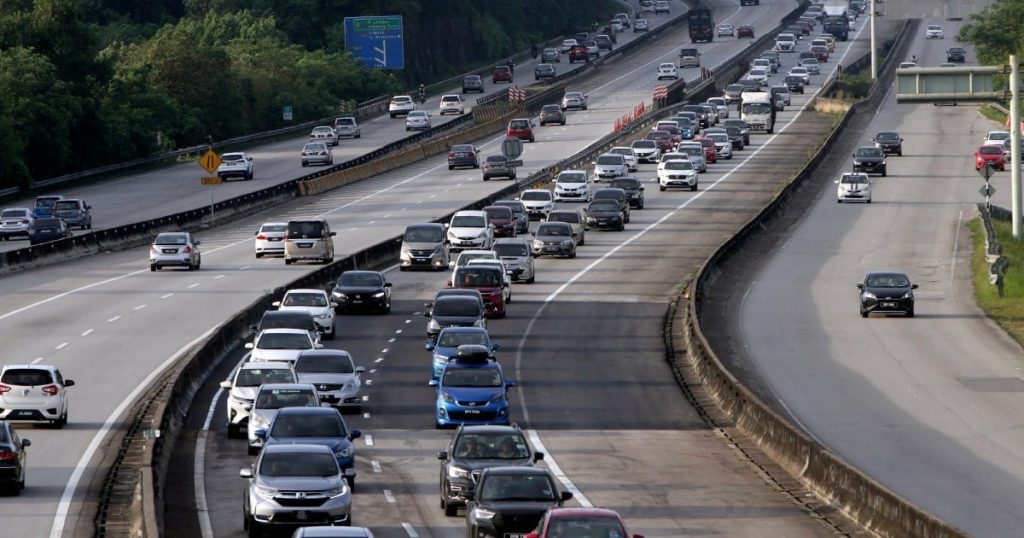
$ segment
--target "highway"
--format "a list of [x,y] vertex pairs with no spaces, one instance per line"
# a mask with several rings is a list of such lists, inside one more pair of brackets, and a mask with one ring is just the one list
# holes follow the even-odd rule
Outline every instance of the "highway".
[[[492,337],[505,345],[498,357],[521,384],[513,396],[514,420],[525,425],[586,504],[614,507],[626,517],[633,531],[650,536],[712,533],[733,536],[826,536],[833,530],[804,516],[798,507],[766,486],[747,464],[715,438],[682,395],[664,361],[663,319],[666,306],[682,279],[772,196],[782,181],[800,169],[802,159],[831,126],[831,117],[806,112],[774,137],[754,134],[751,146],[732,161],[712,165],[698,193],[671,191],[662,194],[648,182],[646,210],[636,211],[626,233],[592,232],[576,260],[538,259],[538,283],[514,286],[509,318],[491,324]],[[346,349],[369,370],[365,416],[348,415],[348,424],[369,434],[369,440],[357,441],[359,477],[355,498],[355,524],[370,526],[378,536],[464,536],[462,518],[446,518],[437,506],[437,453],[451,433],[432,428],[433,391],[426,385],[430,355],[423,347],[422,305],[442,285],[447,273],[390,272],[396,295],[391,316],[345,316],[339,322],[340,338],[327,346]],[[206,498],[211,536],[242,536],[238,470],[250,462],[243,441],[225,438],[223,394],[216,386],[233,366],[229,360],[204,388],[190,415],[191,436],[185,436],[171,474],[182,479],[168,486],[166,513],[195,513],[196,489]],[[550,162],[581,147],[639,96],[646,95],[654,80],[618,72],[592,92],[590,117],[572,114],[565,133],[528,147],[527,160]],[[327,195],[308,210],[301,199],[280,208],[286,215],[341,206],[397,181],[422,175],[428,185],[451,181],[439,158],[408,170],[400,170]],[[404,197],[374,196],[372,216],[397,212],[413,198],[427,196],[425,205],[434,204],[427,191],[404,188]],[[175,535],[200,535],[202,516],[172,520]],[[189,450],[206,422],[210,434],[198,444],[205,464],[193,478],[194,456]],[[811,93],[794,96],[794,106],[779,115],[782,126],[796,119],[796,110],[808,101]],[[676,53],[674,45],[650,56],[649,69]],[[705,61],[720,62],[722,42],[706,48]],[[641,165],[640,178],[653,178],[653,165]],[[249,229],[261,220],[257,216],[238,228]],[[440,203],[433,215],[456,205]],[[478,183],[461,185],[462,190],[484,187]],[[863,54],[863,40],[852,43]],[[784,57],[785,71],[795,61]]]
[[[975,216],[982,181],[973,168],[972,153],[988,131],[1004,128],[981,117],[976,106],[896,105],[891,90],[878,110],[863,113],[829,157],[826,172],[815,178],[815,197],[787,208],[791,217],[768,231],[761,246],[735,265],[736,279],[725,284],[732,291],[716,294],[715,303],[731,306],[720,323],[728,329],[712,338],[718,355],[734,361],[737,370],[782,412],[839,455],[875,479],[926,510],[976,536],[1019,536],[1024,523],[1024,437],[1020,415],[1022,350],[976,308],[971,288],[971,239],[966,223]],[[880,130],[897,130],[905,139],[903,157],[888,157],[888,177],[874,178],[872,205],[836,203],[833,179],[850,168],[850,153]],[[856,284],[871,270],[903,270],[919,285],[915,318],[858,316]],[[910,49],[924,67],[946,62],[945,49],[952,45],[959,23],[924,19]],[[1008,207],[1009,175],[1006,171],[992,180],[998,191],[996,201]],[[923,35],[925,26],[944,24],[946,39],[927,41]],[[968,64],[976,61],[969,47]]]

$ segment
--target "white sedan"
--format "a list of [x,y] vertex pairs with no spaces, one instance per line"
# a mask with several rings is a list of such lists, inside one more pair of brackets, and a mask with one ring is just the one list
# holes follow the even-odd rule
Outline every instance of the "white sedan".
[[431,128],[431,120],[429,114],[423,110],[415,110],[407,114],[406,121],[406,131],[415,130],[426,130]]
[[657,72],[657,76],[658,80],[669,78],[674,80],[678,80],[678,75],[676,66],[672,63],[661,63],[658,67]]
[[745,78],[759,83],[763,85],[767,84],[768,78],[768,72],[766,68],[755,67],[750,70],[747,74]]
[[331,301],[326,291],[319,289],[293,289],[287,291],[281,301],[276,301],[272,304],[280,311],[293,311],[307,313],[313,318],[323,333],[325,339],[333,339],[335,335],[335,309],[338,305]]
[[244,347],[251,351],[249,362],[274,361],[286,362],[293,365],[301,351],[322,348],[323,344],[315,342],[309,331],[303,329],[272,328],[264,330],[258,334],[254,342],[246,343]]
[[926,39],[944,39],[944,30],[942,26],[938,25],[929,25],[926,30]]

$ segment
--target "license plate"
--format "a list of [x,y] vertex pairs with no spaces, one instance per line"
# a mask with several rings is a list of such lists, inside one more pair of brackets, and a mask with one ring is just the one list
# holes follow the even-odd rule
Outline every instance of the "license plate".
[[309,248],[313,247],[313,243],[298,243],[298,247],[301,248]]
[[352,300],[352,303],[357,304],[364,302],[361,300]]
[[420,263],[428,262],[430,260],[426,258],[414,258],[414,261]]
[[275,237],[268,238],[268,241],[273,242],[283,241],[281,240],[284,238],[276,237]]
[[507,533],[503,536],[506,538],[525,538],[527,534],[521,533]]
[[163,253],[166,254],[173,254],[177,253],[177,249],[163,249]]
[[896,307],[896,303],[894,302],[882,302],[881,305],[884,308],[894,308]]
[[480,410],[476,409],[468,409],[464,411],[467,414],[480,414]]
[[606,220],[599,220],[598,223],[600,225],[604,225],[608,223],[608,221]]
[[296,520],[301,521],[309,520],[308,519],[308,515],[307,511],[297,511],[296,510],[295,515]]
[[558,247],[545,247],[544,251],[555,251],[559,250]]
[[14,413],[15,416],[20,417],[30,417],[34,416],[34,415],[32,411],[24,410],[19,410]]

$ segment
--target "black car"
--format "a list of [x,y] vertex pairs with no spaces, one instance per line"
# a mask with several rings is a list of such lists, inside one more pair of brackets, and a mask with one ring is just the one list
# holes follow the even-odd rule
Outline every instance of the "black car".
[[535,257],[545,255],[564,256],[570,258],[576,258],[576,244],[572,227],[569,223],[561,222],[545,222],[540,224],[535,233],[532,249]]
[[543,452],[532,452],[525,435],[517,425],[506,426],[494,425],[460,425],[449,442],[446,451],[440,451],[437,456],[440,461],[440,504],[446,516],[455,516],[459,506],[465,506],[468,494],[472,494],[476,483],[484,469],[499,466],[530,466],[544,458]]
[[749,128],[745,120],[739,119],[726,119],[724,122],[725,128],[734,127],[738,129],[743,140],[745,146],[750,144]]
[[487,305],[478,291],[474,289],[458,289],[459,294],[449,293],[440,293],[448,289],[439,291],[434,301],[426,304],[428,309],[423,315],[430,319],[427,328],[427,339],[434,342],[443,327],[456,326],[472,326],[485,327],[484,315]]
[[535,66],[535,80],[546,79],[553,79],[556,75],[556,71],[554,66],[550,64],[542,63]]
[[877,148],[881,149],[886,154],[895,154],[898,156],[902,156],[902,144],[903,140],[897,132],[879,132],[872,140]]
[[30,245],[35,245],[66,238],[72,237],[72,233],[64,221],[58,218],[39,218],[32,223],[29,230],[29,237]]
[[6,455],[0,461],[0,485],[7,494],[18,496],[25,486],[27,456],[25,449],[32,444],[28,439],[20,439],[12,425],[6,421],[0,420],[0,454]]
[[344,272],[336,283],[332,283],[330,292],[332,299],[337,305],[334,312],[341,314],[348,311],[365,310],[374,311],[381,314],[390,312],[391,308],[392,283],[388,282],[382,273],[375,271],[364,271],[354,270]]
[[787,86],[791,93],[798,93],[803,94],[805,93],[803,79],[801,76],[793,75],[788,75],[784,77],[784,84]]
[[623,231],[625,222],[624,215],[618,201],[607,199],[598,200],[592,201],[587,208],[587,226],[594,228],[607,228],[619,231]]
[[539,122],[542,127],[549,123],[556,123],[563,126],[566,125],[566,115],[559,104],[549,104],[542,107],[539,117]]
[[484,84],[480,75],[468,75],[464,77],[462,84],[462,93],[465,94],[471,92],[475,92],[484,93]]
[[609,188],[615,188],[622,189],[626,194],[630,207],[643,210],[645,201],[644,191],[644,187],[636,177],[621,177],[612,180],[609,184]]
[[619,205],[620,210],[624,216],[624,223],[630,223],[630,205],[626,193],[623,189],[610,187],[596,190],[592,197],[593,201],[610,199],[616,201]]
[[966,50],[961,47],[952,47],[947,50],[947,62],[951,62],[964,63],[966,55]]
[[708,112],[703,106],[691,104],[692,105],[684,105],[680,110],[685,111],[694,112],[697,116],[700,128],[707,128],[710,122],[710,118]]
[[452,170],[457,167],[467,166],[473,168],[479,168],[479,152],[477,148],[471,144],[457,144],[449,147],[448,158],[448,169]]
[[906,274],[893,272],[873,272],[866,275],[863,282],[856,285],[860,292],[860,315],[866,318],[871,313],[902,313],[909,317],[914,317],[914,297],[913,290],[917,289],[918,285],[912,283]]
[[467,536],[503,538],[515,535],[524,536],[534,530],[548,507],[560,506],[572,497],[572,493],[559,490],[557,481],[548,469],[532,466],[503,466],[485,469],[481,474],[476,487],[467,504],[466,516]]
[[[746,141],[744,137],[743,129],[735,125],[731,125],[725,124],[723,128],[728,136],[734,150],[743,150],[745,147]],[[749,138],[749,134],[747,134],[747,138]]]
[[862,146],[857,148],[853,156],[853,172],[861,172],[869,174],[873,173],[882,175],[884,178],[886,175],[886,161],[885,152],[880,148],[873,146]]

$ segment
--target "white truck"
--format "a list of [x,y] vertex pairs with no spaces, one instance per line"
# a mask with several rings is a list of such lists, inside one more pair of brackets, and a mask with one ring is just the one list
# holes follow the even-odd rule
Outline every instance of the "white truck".
[[826,0],[823,6],[823,10],[826,17],[831,16],[837,17],[841,16],[847,18],[848,0]]
[[740,106],[741,118],[747,123],[749,130],[762,130],[770,134],[774,132],[774,126],[776,118],[776,108],[772,101],[772,94],[769,92],[745,92],[741,94],[741,102]]

